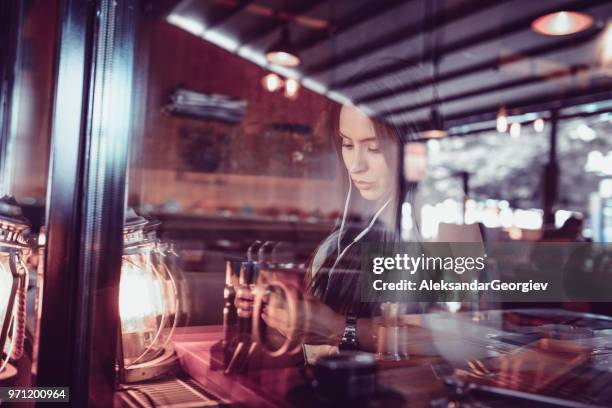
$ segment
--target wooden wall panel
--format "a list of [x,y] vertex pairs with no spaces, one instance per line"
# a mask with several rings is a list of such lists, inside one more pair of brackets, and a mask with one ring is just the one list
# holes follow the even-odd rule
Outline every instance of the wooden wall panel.
[[21,56],[17,64],[12,132],[13,142],[11,156],[13,172],[12,177],[12,193],[20,202],[25,198],[33,198],[40,203],[44,202],[46,191],[50,149],[50,116],[52,112],[53,101],[55,57],[59,0],[33,0],[26,2],[25,8],[26,12],[20,34]]
[[[133,140],[130,176],[130,205],[149,204],[157,206],[170,200],[176,201],[188,212],[212,212],[223,207],[242,208],[246,206],[259,210],[269,207],[307,211],[321,210],[326,213],[337,209],[342,198],[335,170],[336,159],[330,147],[325,151],[325,163],[329,162],[327,177],[317,179],[276,177],[265,173],[263,168],[261,175],[187,173],[179,172],[179,134],[181,127],[216,126],[221,129],[239,131],[243,139],[242,154],[251,161],[256,146],[263,142],[262,133],[272,123],[297,123],[315,128],[328,103],[324,97],[302,88],[296,101],[283,96],[282,92],[270,93],[261,88],[261,78],[268,72],[245,60],[161,20],[145,20],[141,29],[141,55],[138,59],[136,82],[140,81],[135,117],[136,121]],[[247,117],[235,128],[205,120],[171,116],[162,110],[169,101],[169,96],[179,85],[199,92],[223,94],[248,100]],[[268,155],[280,154],[271,148]],[[327,135],[315,134],[321,140]]]

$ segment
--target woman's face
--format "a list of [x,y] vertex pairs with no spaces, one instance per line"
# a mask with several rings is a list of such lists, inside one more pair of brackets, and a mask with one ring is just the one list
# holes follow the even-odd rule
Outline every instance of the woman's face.
[[353,184],[359,191],[362,197],[367,200],[378,200],[385,196],[391,189],[392,185],[391,169],[382,151],[379,140],[376,135],[373,122],[362,112],[353,105],[344,105],[341,110],[339,121],[339,130],[342,146],[342,154],[343,160]]

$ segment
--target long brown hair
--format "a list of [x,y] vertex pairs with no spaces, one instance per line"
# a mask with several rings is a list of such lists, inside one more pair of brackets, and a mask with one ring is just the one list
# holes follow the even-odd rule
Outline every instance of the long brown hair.
[[[340,168],[340,176],[344,190],[339,198],[343,201],[350,182],[343,162],[342,149],[342,145],[339,126],[340,120],[340,115],[343,105],[333,102],[329,102],[327,108],[316,127],[315,131],[317,137],[326,138],[333,147],[337,158],[338,168]],[[374,128],[374,131],[385,159],[391,169],[397,169],[400,158],[400,154],[401,138],[398,129],[378,118],[369,116]],[[397,201],[399,171],[392,171],[393,178],[391,182],[393,183],[392,193],[394,196],[392,202]],[[351,199],[351,203],[358,203],[363,200],[355,191]],[[358,214],[350,214],[354,217]]]
[[[378,139],[385,158],[391,167],[397,167],[397,150],[400,145],[400,137],[396,128],[375,117],[368,116],[373,124],[375,134]],[[326,111],[322,117],[321,125],[321,131],[325,131],[332,144],[339,159],[342,160],[342,152],[340,132],[339,130],[340,116],[341,111],[344,105],[330,102]]]
[[[353,253],[347,255],[342,262],[342,268],[356,271],[352,273],[345,273],[341,276],[335,275],[333,282],[330,286],[330,276],[322,271],[312,271],[315,254],[310,259],[307,275],[307,287],[310,294],[320,298],[327,304],[339,313],[348,313],[349,309],[354,312],[372,306],[362,304],[360,296],[359,280],[360,258]],[[399,211],[401,189],[399,183],[400,171],[392,171],[400,168],[399,164],[402,157],[400,153],[402,142],[398,129],[375,117],[370,117],[381,150],[391,170],[392,175],[391,202],[386,210],[395,216]],[[351,181],[343,162],[341,137],[339,132],[340,114],[343,106],[339,104],[330,102],[317,127],[316,131],[319,137],[326,137],[334,149],[337,157],[344,189],[339,196],[339,201],[343,202],[347,194],[347,190]],[[353,230],[361,231],[367,220],[366,218],[379,208],[382,203],[376,202],[366,202],[356,189],[352,189],[347,217],[353,224]],[[389,228],[378,224],[376,229],[369,234],[368,240],[373,240],[386,247],[393,247],[400,241],[399,230],[395,228]],[[335,261],[337,252],[333,250],[331,255],[321,267],[329,272]],[[365,210],[367,214],[365,218],[354,212],[357,207]],[[355,232],[348,232],[344,234],[350,239],[354,237]],[[320,246],[315,252],[328,249]],[[341,233],[338,224],[334,231]],[[400,223],[394,223],[397,227]]]
[[[419,138],[419,134],[410,114],[400,114],[394,113],[399,102],[406,98],[414,98],[418,91],[414,91],[409,94],[398,94],[394,91],[411,83],[408,77],[386,76],[378,80],[369,80],[367,85],[358,79],[367,71],[376,69],[378,63],[386,64],[390,59],[384,59],[364,67],[366,71],[358,70],[351,79],[341,78],[346,84],[346,89],[356,86],[369,88],[378,92],[384,90],[392,97],[386,98],[383,103],[377,103],[375,115],[368,115],[373,124],[376,136],[389,166],[399,170],[393,172],[391,205],[384,211],[391,211],[396,218],[394,228],[385,227],[371,231],[366,240],[375,240],[388,250],[395,247],[401,241],[400,230],[400,215],[403,202],[408,202],[414,205],[414,199],[416,192],[416,184],[406,182],[403,176],[404,152],[403,147],[405,143]],[[372,308],[373,303],[366,304],[369,300],[362,300],[359,285],[359,274],[355,274],[343,281],[341,285],[328,285],[327,278],[319,273],[313,277],[312,264],[314,254],[309,265],[307,276],[309,293],[319,297],[338,312],[345,313],[349,310]],[[314,133],[330,141],[336,153],[345,190],[339,194],[339,203],[345,199],[350,180],[343,164],[341,141],[339,130],[339,121],[342,105],[330,101]],[[416,216],[416,211],[412,211],[413,225],[411,240],[420,242],[419,225]],[[353,189],[350,206],[366,201]],[[361,269],[360,258],[356,263],[357,269]],[[396,63],[402,59],[392,58]],[[315,253],[321,250],[321,245]],[[338,224],[335,230],[340,229]],[[393,121],[388,120],[393,117]],[[332,251],[332,256],[336,251]]]

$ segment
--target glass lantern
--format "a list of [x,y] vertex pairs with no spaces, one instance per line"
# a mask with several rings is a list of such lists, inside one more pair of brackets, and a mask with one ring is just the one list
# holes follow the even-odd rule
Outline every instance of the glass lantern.
[[16,374],[16,369],[8,362],[18,360],[23,355],[26,326],[26,299],[28,287],[28,272],[25,262],[31,251],[27,238],[30,226],[28,221],[23,216],[21,210],[13,198],[5,196],[0,201],[0,381],[12,377]]
[[121,340],[120,359],[121,381],[126,382],[140,381],[158,376],[165,373],[176,366],[178,360],[169,346],[169,342],[177,323],[179,308],[176,282],[164,259],[169,249],[156,237],[156,229],[159,223],[145,219],[129,208],[123,230],[124,244],[119,299],[119,310],[121,321]]

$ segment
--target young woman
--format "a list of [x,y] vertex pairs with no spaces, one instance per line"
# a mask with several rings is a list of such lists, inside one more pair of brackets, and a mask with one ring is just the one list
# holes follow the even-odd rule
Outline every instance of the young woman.
[[310,293],[321,299],[339,313],[356,313],[361,309],[359,291],[354,285],[359,282],[353,274],[334,273],[340,270],[360,270],[361,248],[364,243],[373,243],[391,246],[399,242],[399,235],[397,217],[400,193],[398,173],[400,139],[394,128],[371,119],[355,106],[350,105],[336,106],[330,109],[325,126],[330,132],[333,143],[344,169],[343,174],[347,191],[341,225],[318,247],[309,269]]
[[[332,105],[321,126],[331,137],[341,163],[347,191],[341,223],[319,246],[315,252],[307,272],[308,291],[304,301],[308,304],[300,310],[305,310],[300,327],[306,327],[306,333],[299,333],[305,344],[305,357],[310,363],[320,355],[335,352],[338,348],[359,349],[375,351],[377,326],[374,318],[380,305],[371,292],[362,293],[360,282],[361,258],[362,246],[368,243],[375,244],[391,252],[399,242],[399,236],[397,215],[401,197],[406,194],[399,181],[400,137],[396,129],[370,117],[353,105]],[[270,304],[263,309],[262,318],[267,325],[283,333],[287,333],[293,322],[289,322],[286,311]],[[242,298],[237,301],[239,315],[247,317],[250,313],[252,299]]]

